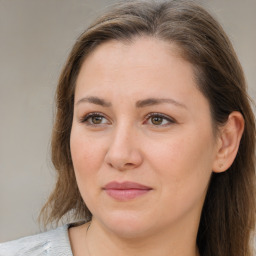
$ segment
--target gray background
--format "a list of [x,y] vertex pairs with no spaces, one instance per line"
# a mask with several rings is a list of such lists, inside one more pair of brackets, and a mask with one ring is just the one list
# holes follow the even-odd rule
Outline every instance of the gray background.
[[[0,0],[0,123],[0,242],[35,233],[40,230],[37,221],[39,211],[54,185],[55,176],[50,159],[50,138],[54,109],[54,91],[61,68],[76,38],[95,17],[102,13],[105,7],[117,1],[95,0],[91,1],[85,0]],[[256,0],[202,0],[214,16],[218,18],[226,30],[232,41],[242,64],[248,81],[250,95],[255,99],[256,93],[256,79],[255,75],[256,59]]]

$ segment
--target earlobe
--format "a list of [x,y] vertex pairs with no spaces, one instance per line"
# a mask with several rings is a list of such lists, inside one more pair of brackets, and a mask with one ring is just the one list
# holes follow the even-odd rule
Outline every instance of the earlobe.
[[226,171],[232,164],[237,154],[242,136],[244,129],[244,119],[241,113],[236,111],[235,111],[230,114],[228,119],[226,123],[221,127],[219,132],[218,139],[216,157],[213,166],[213,172],[217,173]]

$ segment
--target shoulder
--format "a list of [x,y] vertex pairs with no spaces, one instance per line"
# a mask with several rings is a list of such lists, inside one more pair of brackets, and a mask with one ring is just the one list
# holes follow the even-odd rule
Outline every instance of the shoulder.
[[66,225],[50,231],[35,235],[26,237],[16,240],[0,244],[0,256],[31,256],[37,255],[58,256],[63,255],[68,256],[72,256],[71,246],[69,240],[68,231],[69,225]]

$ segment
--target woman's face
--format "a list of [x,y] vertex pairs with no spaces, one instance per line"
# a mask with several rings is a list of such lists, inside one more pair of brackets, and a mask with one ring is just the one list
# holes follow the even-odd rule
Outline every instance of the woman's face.
[[106,229],[124,236],[148,234],[169,228],[173,230],[197,228],[203,203],[206,193],[216,155],[216,140],[213,134],[209,105],[208,101],[198,89],[196,85],[191,64],[179,57],[177,48],[157,39],[147,38],[138,38],[131,43],[125,43],[117,41],[110,41],[99,46],[87,58],[83,64],[78,77],[75,94],[74,115],[70,141],[72,158],[77,181],[82,197],[93,216],[93,220]]

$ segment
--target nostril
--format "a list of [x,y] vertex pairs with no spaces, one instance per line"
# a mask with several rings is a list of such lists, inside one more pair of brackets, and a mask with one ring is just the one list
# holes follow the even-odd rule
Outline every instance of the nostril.
[[108,163],[108,165],[112,168],[114,168],[120,170],[124,170],[129,169],[134,167],[134,164],[132,163],[127,163],[121,164],[123,163],[118,163],[112,164],[114,163]]
[[107,164],[112,168],[114,168],[114,166],[110,163]]
[[126,163],[125,166],[133,166],[135,164],[131,163]]
[[135,163],[131,163],[131,162],[126,163],[123,161],[117,161],[113,162],[113,160],[111,163],[111,161],[107,163],[109,167],[113,168],[117,170],[123,171],[125,170],[129,170],[135,168],[136,168],[136,164]]
[[142,156],[140,151],[132,146],[131,145],[131,144],[124,146],[122,144],[122,148],[119,144],[118,148],[116,143],[106,152],[105,159],[105,161],[109,167],[119,170],[127,170],[135,168],[141,165],[142,161]]

